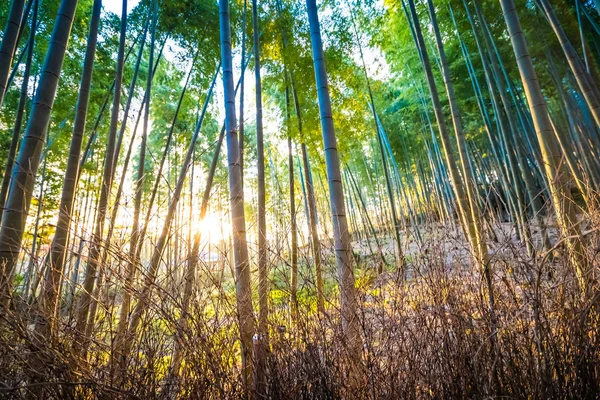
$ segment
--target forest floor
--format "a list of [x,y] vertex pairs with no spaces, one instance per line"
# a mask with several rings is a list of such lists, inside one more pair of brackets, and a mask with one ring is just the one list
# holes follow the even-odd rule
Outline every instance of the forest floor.
[[[421,244],[414,233],[403,232],[403,249],[408,269],[400,271],[394,261],[395,241],[382,234],[379,240],[387,265],[381,276],[376,273],[381,260],[375,240],[354,240],[356,286],[363,353],[359,368],[366,380],[358,387],[348,380],[349,364],[347,346],[340,319],[336,268],[331,247],[323,240],[326,308],[323,314],[316,311],[313,263],[306,248],[301,250],[298,290],[298,316],[295,321],[290,312],[290,271],[285,251],[273,255],[267,390],[270,398],[310,399],[317,398],[487,398],[499,395],[518,398],[584,398],[600,391],[595,372],[600,364],[599,319],[593,299],[580,297],[572,269],[559,248],[551,258],[542,253],[530,258],[509,224],[497,223],[494,230],[498,241],[490,239],[493,303],[481,270],[474,268],[468,245],[458,227],[430,224],[420,226]],[[74,394],[65,388],[76,386],[75,398],[166,398],[166,385],[173,385],[181,399],[241,398],[241,368],[233,271],[226,261],[220,269],[201,263],[197,291],[190,308],[188,325],[182,331],[179,322],[183,280],[175,274],[176,267],[165,270],[157,281],[157,294],[149,304],[124,381],[116,383],[111,375],[110,351],[120,304],[118,268],[109,276],[86,361],[74,357],[69,349],[76,336],[71,313],[63,317],[56,342],[41,346],[28,326],[28,310],[2,317],[0,338],[0,371],[4,377],[0,395],[9,394],[8,398],[28,397],[27,389],[33,372],[48,382],[46,398],[64,398]],[[176,337],[182,337],[184,364],[180,376],[168,378],[167,372]],[[254,302],[258,305],[256,273],[253,269]],[[48,361],[46,365],[30,364],[42,354]],[[590,253],[600,246],[593,241],[589,243]],[[539,241],[539,229],[533,226],[534,238]],[[553,242],[557,231],[550,229]]]

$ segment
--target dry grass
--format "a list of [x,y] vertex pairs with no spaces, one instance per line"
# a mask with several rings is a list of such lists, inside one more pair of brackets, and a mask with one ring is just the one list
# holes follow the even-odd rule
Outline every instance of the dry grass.
[[[378,278],[374,273],[378,257],[361,254],[356,274],[361,306],[359,318],[361,324],[364,347],[359,384],[348,378],[349,369],[339,318],[334,268],[329,256],[327,268],[327,312],[320,316],[316,311],[313,274],[307,253],[302,259],[299,299],[300,319],[295,325],[290,320],[288,267],[280,250],[272,251],[272,291],[266,392],[260,397],[277,399],[394,398],[595,398],[600,391],[600,357],[598,299],[598,287],[581,297],[573,271],[560,246],[550,258],[541,253],[532,259],[510,235],[506,225],[497,224],[499,241],[491,244],[495,310],[493,321],[481,272],[473,269],[466,245],[456,229],[433,224],[423,228],[424,246],[408,243],[409,269],[406,277],[391,266]],[[112,266],[86,360],[73,357],[70,347],[76,338],[72,315],[64,313],[54,343],[41,342],[30,327],[34,305],[26,307],[19,304],[0,319],[0,398],[142,398],[234,399],[243,397],[235,299],[229,261],[218,269],[202,266],[187,328],[177,330],[182,301],[181,278],[170,270],[163,273],[142,323],[124,378],[116,379],[109,364],[120,300],[120,268]],[[169,376],[168,371],[176,337],[184,343],[184,361],[179,377]],[[597,275],[599,243],[594,233],[587,236],[587,250],[591,264],[590,273]],[[386,259],[392,260],[393,248],[384,246]],[[596,221],[589,217],[589,226],[593,227]]]

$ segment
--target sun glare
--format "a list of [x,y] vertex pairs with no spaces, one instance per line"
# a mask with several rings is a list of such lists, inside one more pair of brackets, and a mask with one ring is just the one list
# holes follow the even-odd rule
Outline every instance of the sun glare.
[[217,244],[230,236],[231,228],[229,223],[225,220],[214,214],[209,214],[201,221],[197,218],[193,223],[193,229],[201,234],[202,239],[204,242],[208,241],[212,244]]

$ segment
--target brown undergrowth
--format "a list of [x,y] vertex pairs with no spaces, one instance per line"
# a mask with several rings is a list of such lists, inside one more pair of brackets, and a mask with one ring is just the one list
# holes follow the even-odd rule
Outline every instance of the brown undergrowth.
[[[298,321],[290,320],[289,276],[284,252],[272,251],[269,347],[267,358],[267,389],[258,398],[289,399],[501,398],[594,398],[600,391],[600,361],[598,287],[581,296],[572,268],[560,245],[550,255],[541,251],[533,257],[525,256],[524,246],[516,242],[506,225],[498,224],[497,242],[490,243],[495,301],[493,321],[481,272],[473,269],[467,247],[456,229],[438,225],[422,228],[423,245],[408,244],[408,271],[398,272],[391,261],[382,275],[375,277],[376,264],[382,257],[357,254],[356,277],[360,303],[363,349],[360,385],[350,384],[340,323],[333,260],[329,257],[326,273],[328,303],[324,315],[316,311],[314,277],[308,251],[303,259],[298,300],[300,313]],[[187,326],[178,328],[182,297],[182,278],[175,272],[184,265],[167,268],[161,276],[134,343],[125,374],[117,379],[110,365],[110,353],[118,316],[121,267],[110,268],[85,360],[73,355],[71,347],[76,338],[72,311],[62,309],[57,334],[52,342],[42,341],[31,328],[36,303],[25,306],[16,299],[10,312],[0,318],[0,398],[130,398],[235,399],[243,397],[233,276],[226,252],[219,266],[201,265]],[[593,232],[586,237],[591,274],[597,276],[599,241]],[[168,373],[176,338],[183,344],[183,363],[176,377]],[[383,248],[386,259],[392,260],[393,249]],[[587,227],[593,231],[596,221],[590,217]]]

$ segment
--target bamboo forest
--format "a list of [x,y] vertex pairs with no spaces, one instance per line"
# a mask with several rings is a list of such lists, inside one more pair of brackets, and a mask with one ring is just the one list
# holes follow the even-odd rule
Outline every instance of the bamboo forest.
[[0,399],[589,399],[600,397],[600,0],[1,0],[0,5]]

